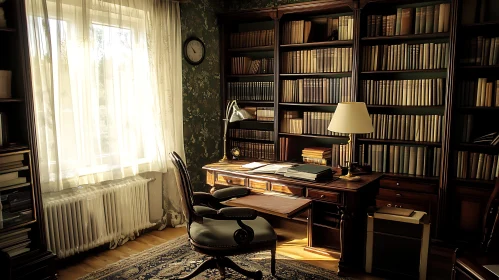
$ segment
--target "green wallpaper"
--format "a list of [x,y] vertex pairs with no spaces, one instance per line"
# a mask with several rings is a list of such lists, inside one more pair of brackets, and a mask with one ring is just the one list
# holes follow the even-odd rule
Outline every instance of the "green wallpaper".
[[221,158],[221,148],[220,101],[219,40],[219,32],[215,13],[222,12],[223,2],[216,0],[197,0],[181,4],[181,29],[183,42],[186,38],[193,36],[199,37],[204,43],[206,48],[205,60],[199,66],[192,66],[184,60],[182,65],[183,83],[183,96],[184,132],[186,159],[188,168],[195,190],[202,191],[210,190],[204,184],[205,176],[201,168],[205,164],[217,161]]

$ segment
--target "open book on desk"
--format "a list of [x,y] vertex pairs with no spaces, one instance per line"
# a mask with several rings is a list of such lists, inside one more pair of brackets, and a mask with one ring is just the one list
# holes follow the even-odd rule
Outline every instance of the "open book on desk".
[[284,175],[290,167],[292,167],[296,165],[294,164],[270,164],[248,171],[248,173],[253,174],[253,173],[272,174]]

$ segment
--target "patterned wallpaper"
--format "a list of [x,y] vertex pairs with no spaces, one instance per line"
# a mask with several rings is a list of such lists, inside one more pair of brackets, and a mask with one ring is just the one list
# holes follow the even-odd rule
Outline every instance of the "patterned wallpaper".
[[204,60],[200,65],[192,66],[184,60],[182,65],[183,83],[183,96],[184,132],[186,159],[188,168],[195,191],[206,191],[210,189],[204,185],[205,176],[201,168],[206,164],[217,161],[221,158],[221,148],[220,101],[219,40],[219,32],[215,13],[221,12],[223,8],[223,0],[195,0],[180,5],[181,15],[181,26],[182,40],[192,36],[198,37],[204,42],[206,49],[206,55]]
[[234,0],[193,0],[180,5],[181,15],[181,29],[183,41],[190,36],[197,36],[203,41],[206,47],[206,58],[199,66],[193,66],[183,60],[182,70],[183,78],[184,132],[186,159],[188,168],[192,179],[194,189],[200,191],[206,191],[210,189],[205,184],[205,175],[201,168],[206,164],[220,160],[222,152],[221,129],[220,116],[221,112],[220,105],[221,100],[220,93],[219,48],[219,32],[216,18],[216,14],[223,11],[232,11],[244,9],[271,7],[275,4],[279,5],[310,1],[312,0],[252,0],[248,1]]

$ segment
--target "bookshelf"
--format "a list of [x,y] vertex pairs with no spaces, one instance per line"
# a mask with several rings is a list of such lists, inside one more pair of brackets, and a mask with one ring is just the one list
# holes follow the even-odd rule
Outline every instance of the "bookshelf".
[[[221,85],[224,105],[227,101],[227,82],[242,79],[274,81],[274,101],[265,105],[274,107],[274,123],[264,128],[273,132],[275,159],[301,161],[301,149],[314,146],[329,147],[346,143],[348,138],[340,135],[329,135],[327,131],[328,120],[318,122],[320,133],[308,131],[306,117],[322,113],[329,117],[335,110],[338,102],[353,101],[367,102],[369,114],[383,116],[377,127],[389,127],[390,119],[402,116],[413,126],[416,117],[435,116],[431,120],[420,123],[420,127],[430,138],[418,138],[405,128],[410,135],[393,137],[386,132],[379,137],[359,135],[353,142],[354,160],[369,162],[367,152],[372,145],[386,150],[386,155],[381,155],[380,164],[388,169],[382,181],[378,204],[414,205],[431,214],[433,239],[451,242],[477,242],[479,225],[471,220],[480,220],[494,181],[457,176],[458,153],[465,151],[469,153],[496,155],[499,150],[496,146],[473,143],[473,139],[489,132],[499,131],[499,123],[489,121],[499,117],[499,106],[495,106],[496,90],[499,86],[499,46],[494,57],[495,45],[489,48],[488,65],[478,65],[469,62],[469,48],[459,47],[479,36],[499,41],[499,20],[483,11],[481,2],[490,0],[471,1],[477,4],[476,9],[471,9],[469,0],[444,0],[430,1],[408,0],[399,1],[385,0],[320,0],[304,3],[280,5],[273,8],[221,14],[221,26]],[[230,33],[245,29],[250,24],[255,31],[274,27],[274,46],[248,48],[239,51],[257,53],[259,58],[265,53],[274,59],[274,72],[263,77],[242,77],[231,75],[229,58],[239,52],[228,47],[227,39]],[[414,151],[419,149],[431,156],[431,168],[423,175],[412,174],[419,159],[412,159],[409,151],[409,163],[400,165],[404,172],[389,172],[391,146]],[[476,81],[475,88],[479,78],[486,79],[485,91],[472,100],[468,94],[474,86],[462,87],[462,81]],[[341,18],[352,25],[340,39],[336,32],[332,35],[328,28],[335,26],[332,19]],[[348,87],[331,89],[331,85],[342,79],[348,79]],[[467,141],[462,138],[468,122],[474,123]],[[472,121],[464,121],[465,116],[472,116]],[[467,103],[463,103],[463,95],[467,98]],[[299,120],[288,123],[289,118]],[[475,107],[477,98],[481,103]],[[264,129],[255,126],[250,129]]]
[[55,274],[53,263],[56,256],[46,250],[43,210],[41,203],[41,195],[37,161],[36,140],[33,99],[32,95],[28,47],[27,28],[24,1],[8,0],[0,4],[0,8],[4,10],[7,23],[7,28],[0,28],[0,70],[10,71],[10,96],[4,96],[5,88],[0,88],[4,98],[0,98],[0,194],[2,198],[0,225],[0,279],[54,278]]

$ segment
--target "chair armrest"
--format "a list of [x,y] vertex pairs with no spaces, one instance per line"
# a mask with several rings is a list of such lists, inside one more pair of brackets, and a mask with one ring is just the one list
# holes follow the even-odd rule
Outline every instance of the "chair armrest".
[[218,210],[217,214],[225,218],[234,219],[252,220],[256,219],[257,215],[257,211],[254,210],[250,208],[242,207],[226,207],[228,208],[223,208],[219,210]]
[[245,187],[229,187],[222,189],[218,190],[213,193],[213,197],[217,198],[220,201],[228,200],[228,199],[240,197],[248,195],[250,193],[250,189]]
[[220,203],[220,200],[214,197],[209,193],[203,192],[194,192],[193,195],[193,204],[196,205],[204,205],[218,210],[219,209],[225,207],[225,206]]

